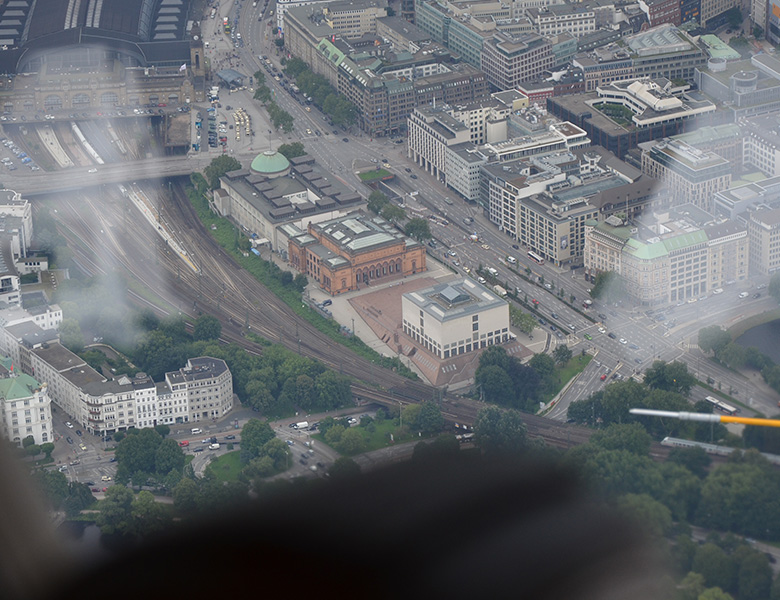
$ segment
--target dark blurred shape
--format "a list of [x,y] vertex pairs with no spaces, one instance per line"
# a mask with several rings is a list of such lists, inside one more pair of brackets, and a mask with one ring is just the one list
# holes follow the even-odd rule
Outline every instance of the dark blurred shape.
[[84,598],[86,590],[104,589],[109,595],[130,593],[134,596],[218,598],[281,594],[371,598],[443,597],[458,598],[504,597],[546,599],[642,600],[661,597],[662,564],[652,545],[626,522],[588,497],[573,475],[548,464],[513,462],[458,461],[447,459],[421,464],[407,463],[347,480],[290,487],[260,501],[236,507],[206,521],[193,521],[189,527],[148,543],[76,577],[68,584],[41,598]]

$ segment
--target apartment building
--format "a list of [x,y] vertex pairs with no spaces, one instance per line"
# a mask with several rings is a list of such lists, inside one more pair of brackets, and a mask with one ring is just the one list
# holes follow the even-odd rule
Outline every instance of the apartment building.
[[700,0],[700,24],[710,30],[713,30],[727,23],[727,18],[726,13],[733,8],[741,7],[742,3],[738,0]]
[[707,212],[713,212],[715,193],[731,186],[731,164],[724,158],[712,152],[697,149],[682,141],[666,139],[659,142],[651,142],[643,144],[642,161],[642,172],[662,182],[665,188],[666,201],[671,208],[684,203],[690,203]]
[[537,33],[544,37],[550,37],[564,33],[568,33],[577,38],[585,36],[594,32],[596,28],[596,17],[594,11],[588,7],[576,4],[565,4],[561,5],[552,5],[540,8],[528,8],[526,13]]
[[665,78],[672,80],[681,79],[693,82],[696,69],[703,66],[707,61],[707,56],[694,42],[688,35],[673,25],[664,24],[625,38],[622,42],[631,55],[634,72],[636,77]]
[[436,178],[443,181],[446,179],[446,151],[448,147],[463,144],[471,141],[471,130],[464,123],[453,116],[444,108],[417,107],[409,117],[407,148],[408,157]]
[[732,281],[744,280],[748,275],[749,264],[747,227],[735,222],[713,223],[700,227],[691,221],[681,210],[654,217],[649,227],[613,216],[600,223],[593,221],[586,225],[585,262],[585,275],[592,278],[600,272],[611,271],[623,276],[625,292],[641,304],[650,306],[693,301]]
[[348,38],[357,38],[369,33],[377,34],[377,19],[387,17],[387,2],[383,0],[350,0],[330,2],[323,6],[322,12],[328,25],[338,34]]
[[490,83],[499,90],[513,89],[518,83],[536,79],[545,71],[553,67],[555,60],[550,42],[537,34],[527,34],[514,38],[502,33],[498,33],[491,40],[486,40],[483,48],[482,63],[481,67]]
[[671,24],[677,26],[681,24],[681,0],[639,0],[639,5],[641,9],[647,16],[650,27],[653,27],[664,24]]
[[776,113],[740,119],[738,126],[743,131],[742,162],[759,170],[769,177],[775,177],[780,175],[780,119]]
[[151,427],[158,424],[179,424],[224,417],[233,407],[232,377],[223,360],[206,357],[188,360],[187,365],[178,371],[167,373],[165,381],[158,385],[143,372],[131,377],[123,375],[115,379],[107,379],[74,354],[56,342],[34,343],[28,337],[22,340],[22,363],[27,364],[37,379],[47,382],[52,401],[86,430],[96,435],[105,435],[132,427]]
[[46,384],[42,384],[32,377],[19,371],[9,358],[0,359],[0,436],[20,446],[25,438],[32,437],[36,445],[55,441],[51,413],[51,401],[49,397]]
[[748,228],[750,239],[750,267],[752,272],[759,275],[770,275],[780,269],[780,208],[772,208],[765,206],[761,206],[748,211]]
[[633,78],[633,62],[628,51],[617,44],[609,44],[602,47],[596,48],[589,52],[577,54],[572,61],[572,65],[582,70],[585,86],[585,90],[589,92],[594,91],[599,87],[611,82]]

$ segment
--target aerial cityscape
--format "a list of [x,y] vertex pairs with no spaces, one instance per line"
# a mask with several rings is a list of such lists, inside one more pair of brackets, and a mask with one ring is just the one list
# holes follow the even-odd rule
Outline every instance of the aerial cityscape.
[[[328,588],[351,569],[389,596],[429,593],[471,596],[490,590],[543,598],[780,599],[780,436],[768,421],[780,412],[780,6],[777,0],[6,0],[0,6],[0,424],[8,492],[6,549],[27,539],[15,562],[0,567],[0,588],[8,598],[45,598],[76,593],[87,580],[108,574],[93,557],[122,558],[150,586],[185,559],[163,545],[147,547],[146,559],[121,553],[176,533],[183,545],[201,535],[248,553],[245,535],[277,540],[285,550],[264,563],[269,573],[291,575],[309,559],[291,538],[305,533],[327,560],[311,568]],[[223,593],[224,587],[202,581],[159,590]],[[243,569],[223,555],[213,565],[231,579]],[[326,522],[355,520],[338,542]],[[397,554],[405,554],[406,573],[391,571]],[[44,562],[52,577],[33,574]]]

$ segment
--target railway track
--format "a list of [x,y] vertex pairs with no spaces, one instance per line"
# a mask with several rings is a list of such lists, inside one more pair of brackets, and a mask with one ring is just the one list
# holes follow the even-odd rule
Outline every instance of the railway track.
[[[353,394],[362,401],[399,406],[430,400],[438,400],[445,419],[460,426],[472,426],[483,403],[445,393],[423,383],[411,381],[352,353],[349,349],[336,343],[299,316],[235,262],[204,229],[189,201],[180,180],[172,186],[173,193],[163,202],[163,213],[181,243],[190,251],[201,272],[195,273],[183,267],[178,257],[161,243],[152,226],[133,213],[117,194],[111,202],[102,197],[100,205],[84,199],[60,204],[69,208],[59,216],[67,218],[69,236],[79,249],[79,256],[93,273],[119,267],[148,288],[157,291],[171,307],[179,307],[179,312],[194,316],[201,312],[215,316],[222,324],[222,341],[235,343],[251,353],[262,354],[263,347],[246,338],[247,331],[252,331],[291,350],[316,359],[333,369],[353,377],[358,381],[372,380],[367,384],[354,383]],[[529,437],[542,439],[549,445],[562,448],[585,443],[591,434],[590,430],[563,424],[532,415],[523,415]],[[172,312],[134,292],[128,295],[132,301],[163,316]],[[107,221],[112,222],[111,235],[97,236],[105,230]],[[104,247],[95,242],[97,237],[112,243],[112,247]],[[87,258],[90,251],[104,260]],[[659,446],[661,452],[668,450]]]

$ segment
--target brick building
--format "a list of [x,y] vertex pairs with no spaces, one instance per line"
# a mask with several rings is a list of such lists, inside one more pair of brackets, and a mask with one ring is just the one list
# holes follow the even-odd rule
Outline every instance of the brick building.
[[360,213],[352,213],[344,217],[321,223],[309,225],[307,232],[289,240],[288,252],[290,265],[318,282],[322,289],[333,295],[344,293],[366,286],[374,281],[414,274],[426,270],[426,254],[423,245],[399,233],[392,224],[379,217],[370,217]]

